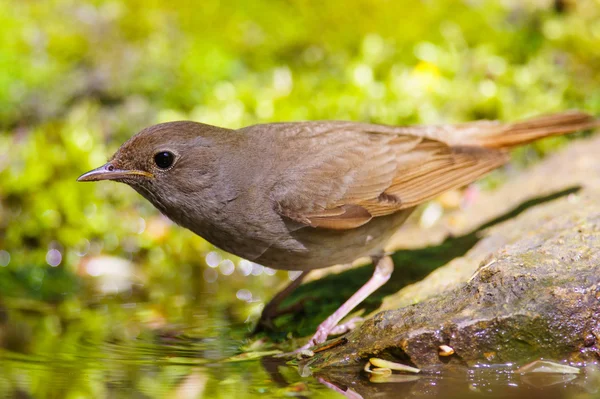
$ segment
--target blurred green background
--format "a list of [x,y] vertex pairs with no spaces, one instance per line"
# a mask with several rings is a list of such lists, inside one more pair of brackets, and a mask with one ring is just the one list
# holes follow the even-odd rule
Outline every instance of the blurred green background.
[[[277,272],[226,255],[189,232],[171,224],[130,188],[114,183],[76,184],[76,176],[103,163],[121,143],[145,126],[183,118],[233,128],[261,122],[324,119],[340,119],[391,124],[458,122],[482,118],[511,120],[575,107],[600,114],[600,2],[596,0],[565,1],[533,0],[462,1],[310,0],[201,1],[181,0],[87,0],[0,0],[0,308],[0,346],[9,356],[43,354],[66,361],[82,351],[102,358],[107,352],[102,342],[130,342],[152,331],[178,331],[193,328],[195,336],[216,337],[209,346],[213,359],[234,355],[255,318],[275,287],[288,279],[288,272]],[[526,164],[566,143],[567,138],[551,138],[516,152],[516,163]],[[62,392],[76,397],[107,389],[99,377],[77,380]],[[1,377],[0,389],[46,392],[33,382],[53,377],[31,373],[29,383]],[[0,370],[5,375],[24,372],[7,362]],[[173,375],[163,373],[153,384],[172,381]],[[132,390],[150,382],[139,377]],[[93,348],[80,346],[82,340],[99,344]],[[206,387],[226,397],[229,390]],[[255,387],[244,391],[249,395],[257,392]]]

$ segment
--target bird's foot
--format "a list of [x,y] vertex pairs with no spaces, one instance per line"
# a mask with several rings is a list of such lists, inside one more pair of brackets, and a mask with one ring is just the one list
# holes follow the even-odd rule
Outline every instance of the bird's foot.
[[358,325],[364,322],[364,318],[360,317],[354,317],[344,323],[340,324],[339,324],[332,329],[329,334],[330,335],[339,335],[344,334],[355,329]]
[[330,326],[326,324],[327,320],[318,327],[316,332],[310,340],[304,346],[299,349],[304,350],[309,349],[326,341],[331,331],[335,326]]
[[339,335],[350,331],[355,328],[357,324],[362,323],[365,319],[358,317],[354,317],[347,322],[342,324],[336,325],[332,327],[330,321],[326,320],[318,327],[316,332],[306,344],[292,353],[301,354],[310,352],[310,348],[324,343],[330,335]]
[[306,358],[314,356],[314,352],[310,349],[315,346],[325,342],[330,332],[335,326],[330,326],[327,319],[318,327],[316,332],[306,344],[299,348],[291,352],[276,355],[276,357],[290,357],[295,355],[299,358]]
[[289,353],[289,355],[296,355],[302,358],[312,357],[315,353],[310,349],[325,342],[329,335],[338,335],[349,331],[354,323],[357,323],[359,318],[353,318],[347,323],[339,325],[334,325],[335,319],[330,317],[320,324],[317,329],[316,332],[306,344],[293,352]]

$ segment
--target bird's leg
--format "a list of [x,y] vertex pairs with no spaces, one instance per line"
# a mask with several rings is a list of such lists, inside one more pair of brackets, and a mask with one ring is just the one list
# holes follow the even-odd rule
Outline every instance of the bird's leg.
[[278,316],[287,313],[286,310],[279,310],[279,305],[299,286],[310,271],[303,271],[301,274],[282,290],[277,293],[267,304],[262,311],[261,316],[255,329],[255,333],[260,331],[265,328],[272,329],[273,327],[272,320]]
[[335,329],[339,322],[359,304],[370,295],[389,280],[394,268],[392,259],[387,255],[382,257],[373,257],[373,262],[375,265],[375,269],[371,278],[341,306],[323,322],[319,325],[315,334],[306,345],[297,351],[302,351],[325,341],[330,333]]

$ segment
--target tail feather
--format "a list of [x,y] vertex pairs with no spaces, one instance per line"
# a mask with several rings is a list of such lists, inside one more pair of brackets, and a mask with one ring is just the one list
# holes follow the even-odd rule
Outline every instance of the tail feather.
[[505,149],[529,143],[540,139],[546,137],[565,134],[581,130],[591,129],[600,126],[600,120],[588,114],[578,111],[566,111],[566,112],[548,115],[510,124],[504,124],[499,126],[491,132],[482,136],[476,137],[477,144],[488,148]]

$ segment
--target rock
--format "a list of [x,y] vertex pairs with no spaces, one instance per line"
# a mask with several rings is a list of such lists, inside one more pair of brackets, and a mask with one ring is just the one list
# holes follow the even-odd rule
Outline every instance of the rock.
[[[428,277],[429,288],[421,302],[406,306],[415,292],[406,287],[402,295],[383,303],[384,310],[365,322],[361,327],[345,336],[346,343],[318,353],[310,362],[310,368],[317,369],[344,366],[361,366],[368,357],[377,357],[405,363],[424,369],[499,363],[523,363],[540,358],[576,362],[596,361],[600,356],[598,341],[600,337],[600,205],[597,200],[600,191],[592,187],[576,195],[571,195],[530,209],[516,218],[489,229],[486,236],[463,257],[457,259]],[[455,351],[454,355],[440,357],[439,345],[447,345]]]
[[[496,190],[478,193],[479,197],[470,207],[453,212],[445,216],[440,222],[428,229],[419,228],[413,225],[409,225],[398,232],[390,244],[391,250],[407,249],[425,245],[438,245],[449,237],[460,237],[476,231],[486,224],[499,217],[504,218],[515,210],[538,198],[550,196],[576,187],[596,191],[600,191],[600,164],[597,160],[597,155],[600,150],[600,136],[589,139],[577,141],[531,168],[510,179]],[[402,289],[398,292],[385,298],[381,307],[372,313],[397,308],[418,302],[450,289],[467,280],[486,257],[506,244],[506,237],[502,234],[494,234],[487,237],[464,256],[454,259],[444,266],[436,270],[424,279]],[[572,206],[566,205],[567,211],[575,206],[576,196],[570,196]]]

